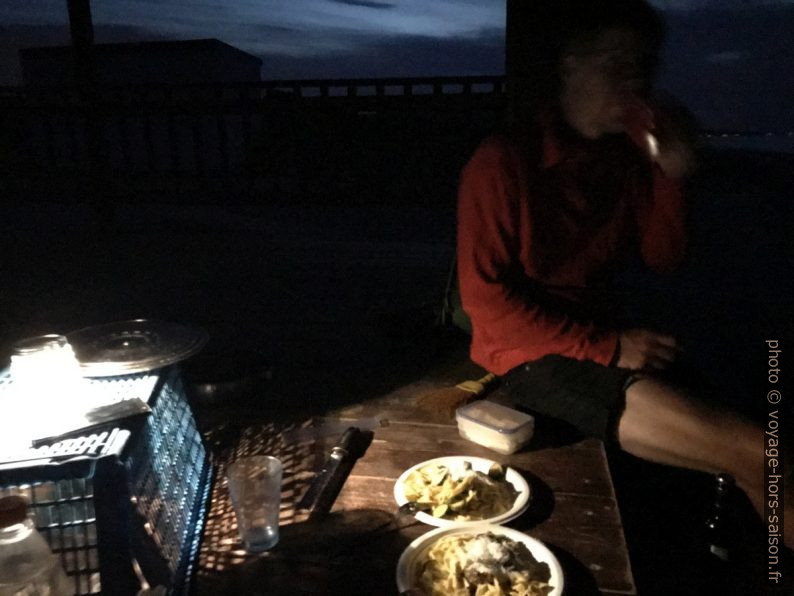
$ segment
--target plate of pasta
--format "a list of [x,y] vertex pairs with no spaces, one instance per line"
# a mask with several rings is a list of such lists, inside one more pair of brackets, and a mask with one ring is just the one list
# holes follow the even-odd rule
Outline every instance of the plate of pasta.
[[530,501],[530,487],[522,475],[513,468],[504,467],[490,459],[471,456],[447,456],[424,461],[408,469],[397,479],[394,489],[394,496],[399,507],[411,502],[418,511],[414,516],[421,522],[440,527],[480,524],[484,522],[497,524],[513,520],[526,510]]
[[457,526],[435,529],[414,540],[403,552],[398,561],[396,579],[398,592],[427,596],[466,596],[473,594],[492,596],[560,596],[563,591],[563,574],[558,560],[543,543],[514,529],[494,524],[479,524],[471,526]]

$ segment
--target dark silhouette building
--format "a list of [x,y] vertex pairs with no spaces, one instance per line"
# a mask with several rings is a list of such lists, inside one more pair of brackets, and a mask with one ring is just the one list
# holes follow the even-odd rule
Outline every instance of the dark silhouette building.
[[[101,85],[154,84],[229,83],[259,81],[262,59],[216,39],[191,40],[96,44],[91,47],[96,82]],[[34,86],[67,85],[75,79],[74,49],[70,46],[23,48],[19,53],[24,85]]]

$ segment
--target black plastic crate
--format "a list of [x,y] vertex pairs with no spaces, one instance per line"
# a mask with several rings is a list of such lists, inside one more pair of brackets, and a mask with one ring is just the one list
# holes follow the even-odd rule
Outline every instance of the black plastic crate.
[[[163,585],[176,594],[188,592],[205,518],[211,478],[210,462],[185,394],[183,383],[176,367],[168,367],[158,373],[92,380],[108,392],[109,401],[138,397],[148,402],[153,412],[130,428],[115,428],[33,449],[23,461],[4,462],[0,456],[0,494],[22,494],[30,500],[38,528],[61,559],[67,574],[75,581],[75,594],[135,594],[140,587],[139,573],[153,586]],[[7,390],[12,382],[6,377],[0,379],[0,391]]]

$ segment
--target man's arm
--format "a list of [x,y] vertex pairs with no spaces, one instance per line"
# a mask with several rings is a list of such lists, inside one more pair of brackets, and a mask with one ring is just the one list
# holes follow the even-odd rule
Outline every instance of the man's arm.
[[636,214],[641,254],[646,265],[660,273],[671,272],[679,266],[685,255],[687,240],[684,201],[679,183],[666,175],[657,164],[653,164],[651,196],[639,201]]
[[626,133],[651,162],[652,174],[650,192],[641,188],[636,189],[637,198],[636,215],[642,257],[647,265],[658,272],[668,272],[674,270],[683,260],[687,243],[685,217],[685,206],[681,189],[681,183],[695,167],[695,146],[697,142],[697,126],[695,120],[682,104],[670,98],[651,107],[640,101],[629,111],[625,121]]
[[617,334],[612,331],[602,330],[591,324],[583,324],[560,312],[543,308],[518,289],[514,276],[527,276],[519,262],[520,252],[531,246],[532,223],[526,208],[521,209],[521,197],[526,194],[526,180],[517,154],[491,143],[481,148],[464,170],[459,191],[458,214],[458,270],[463,306],[472,321],[475,345],[488,350],[496,361],[487,363],[492,372],[501,374],[523,362],[554,353],[578,359],[588,359],[607,365],[613,360],[617,345]]
[[[626,123],[626,133],[651,162],[651,188],[636,188],[635,211],[641,254],[645,263],[657,272],[671,272],[683,261],[687,242],[684,201],[680,186],[681,180],[694,168],[694,149],[696,137],[696,126],[685,110],[676,103],[671,110],[658,106],[654,110],[643,104],[630,113]],[[666,369],[676,358],[679,349],[675,338],[646,329],[631,329],[620,332],[615,366],[635,370]]]

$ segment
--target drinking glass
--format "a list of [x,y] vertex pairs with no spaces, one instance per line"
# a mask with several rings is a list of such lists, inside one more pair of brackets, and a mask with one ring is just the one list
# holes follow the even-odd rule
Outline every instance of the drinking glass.
[[227,478],[232,504],[237,518],[239,535],[247,550],[254,552],[267,550],[275,546],[279,539],[279,515],[281,494],[282,464],[280,460],[271,456],[252,456],[240,459],[229,466],[227,472]]

